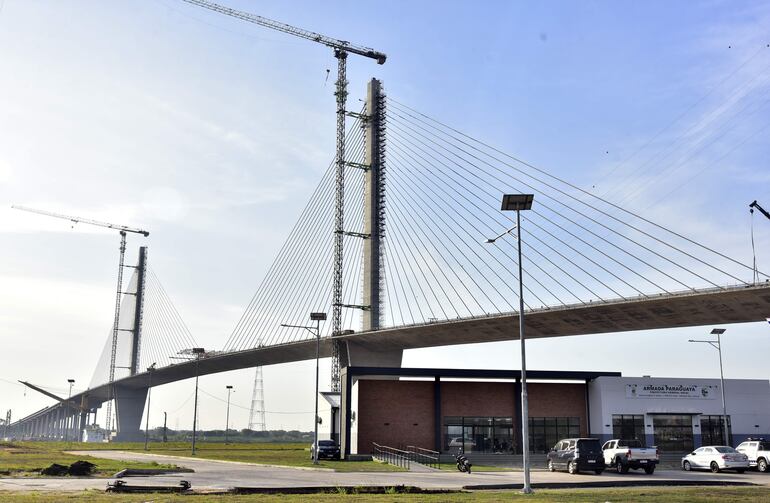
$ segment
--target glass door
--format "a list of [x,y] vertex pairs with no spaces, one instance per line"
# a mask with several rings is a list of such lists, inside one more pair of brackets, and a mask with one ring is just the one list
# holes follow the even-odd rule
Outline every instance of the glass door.
[[654,440],[659,450],[667,452],[690,452],[694,449],[692,418],[690,415],[653,415]]

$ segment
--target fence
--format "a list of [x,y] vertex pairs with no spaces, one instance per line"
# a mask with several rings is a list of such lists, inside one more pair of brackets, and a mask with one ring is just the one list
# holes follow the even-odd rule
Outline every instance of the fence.
[[413,446],[407,446],[406,448],[412,462],[414,462],[434,468],[440,469],[441,462],[440,460],[440,452]]
[[373,448],[372,449],[372,458],[377,460],[408,469],[410,468],[410,459],[411,453],[407,451],[402,450],[386,446],[382,446],[372,441]]

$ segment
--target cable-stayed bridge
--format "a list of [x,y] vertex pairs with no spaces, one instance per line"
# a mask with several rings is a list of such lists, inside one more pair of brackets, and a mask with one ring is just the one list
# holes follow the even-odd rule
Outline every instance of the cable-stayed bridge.
[[[321,356],[338,356],[340,366],[399,366],[403,349],[517,339],[518,301],[516,243],[504,237],[491,246],[483,241],[513,228],[514,220],[498,209],[502,193],[535,193],[533,210],[522,213],[524,292],[527,337],[550,337],[758,321],[770,315],[770,276],[734,258],[731,252],[707,246],[676,230],[620,206],[622,187],[609,201],[427,116],[395,99],[385,98],[373,80],[365,109],[354,114],[347,136],[344,187],[344,228],[335,229],[335,203],[339,180],[332,161],[240,319],[219,350],[188,361],[170,357],[196,345],[154,273],[148,270],[145,291],[140,297],[130,284],[121,309],[121,328],[126,337],[119,350],[125,368],[112,384],[104,378],[106,350],[89,390],[13,423],[17,436],[58,438],[69,429],[78,429],[103,402],[115,399],[119,439],[137,435],[148,388],[200,375],[314,358],[316,341],[310,331],[280,325],[307,325],[309,312],[334,311],[333,279],[338,266],[343,274],[340,333],[332,333],[331,323],[321,327]],[[338,264],[331,258],[337,235],[343,235],[342,261]],[[131,367],[125,355],[139,353],[139,364]],[[153,372],[140,371],[152,363],[158,364]],[[340,386],[333,373],[332,388]]]

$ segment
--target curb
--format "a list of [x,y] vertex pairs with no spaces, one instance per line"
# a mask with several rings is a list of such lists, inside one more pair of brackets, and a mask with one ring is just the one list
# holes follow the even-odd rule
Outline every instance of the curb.
[[186,456],[178,456],[162,454],[146,453],[139,453],[131,451],[111,450],[102,450],[100,451],[69,451],[69,453],[79,453],[83,455],[88,455],[94,457],[99,457],[90,453],[96,452],[116,452],[126,454],[140,454],[143,456],[162,458],[170,458],[184,460],[200,461],[251,466],[277,468],[285,468],[299,470],[319,472],[326,472],[335,473],[336,470],[329,468],[319,468],[303,467],[284,465],[254,463],[238,461],[222,460],[206,458],[201,458]]

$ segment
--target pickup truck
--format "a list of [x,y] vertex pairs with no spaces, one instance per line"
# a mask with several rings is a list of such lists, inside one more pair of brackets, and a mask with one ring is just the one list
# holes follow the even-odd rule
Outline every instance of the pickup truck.
[[633,440],[613,439],[605,443],[602,448],[605,463],[608,468],[615,468],[616,471],[623,474],[628,473],[629,469],[638,469],[643,468],[647,474],[652,474],[659,461],[659,454],[656,447],[649,448],[645,448],[639,440]]
[[767,472],[770,467],[770,443],[763,438],[749,438],[739,445],[736,450],[746,455],[749,459],[749,467],[756,467],[759,472]]

